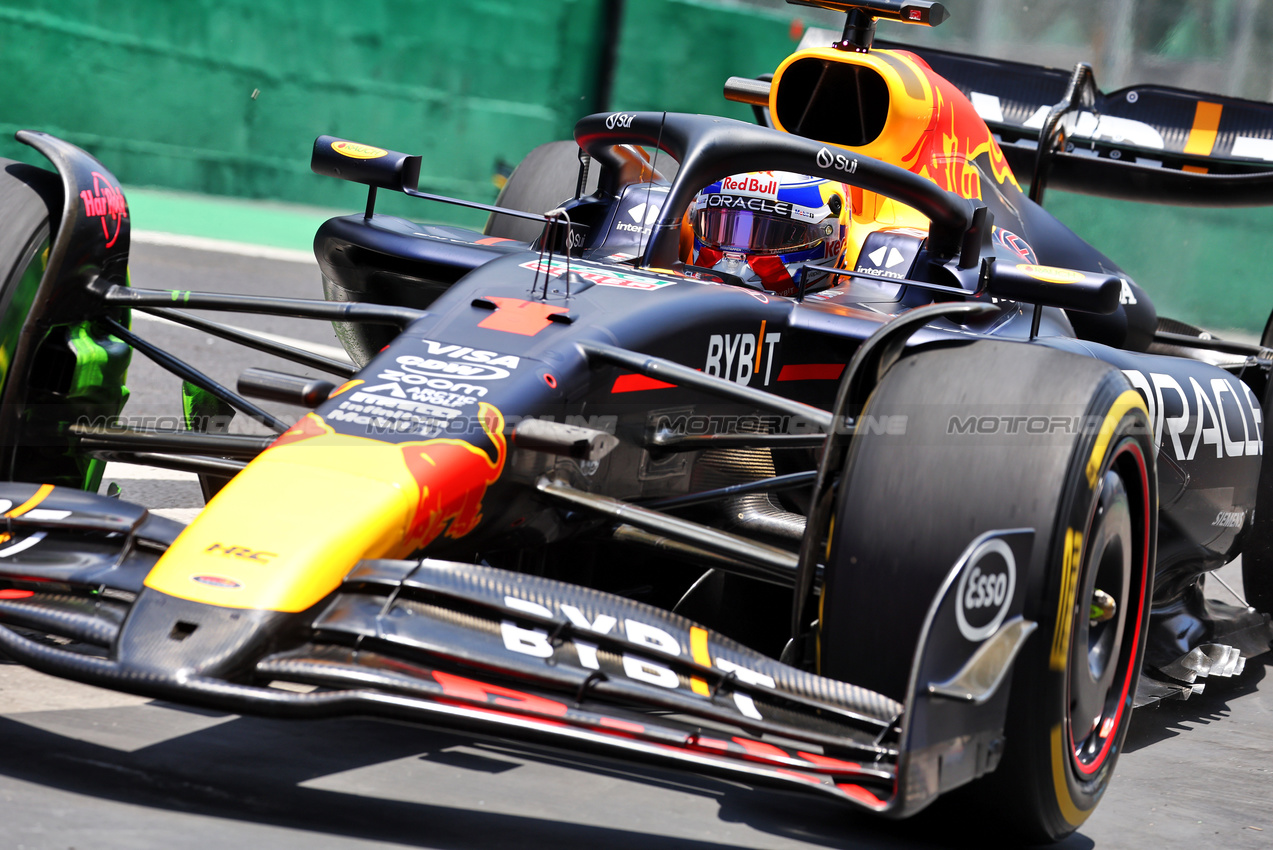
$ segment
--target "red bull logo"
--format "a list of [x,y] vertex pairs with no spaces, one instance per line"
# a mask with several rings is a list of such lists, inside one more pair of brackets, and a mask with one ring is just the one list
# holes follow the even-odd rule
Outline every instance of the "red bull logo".
[[911,150],[902,157],[900,164],[909,170],[927,177],[946,189],[966,198],[979,199],[983,197],[981,185],[982,172],[972,163],[985,153],[993,180],[1000,184],[1009,183],[1021,190],[1001,149],[986,125],[960,91],[912,54],[898,53],[922,71],[930,84],[934,109],[928,125]]
[[[398,444],[403,463],[418,489],[416,505],[403,540],[405,552],[426,546],[445,531],[445,537],[458,538],[471,532],[482,520],[482,502],[488,487],[497,480],[502,472],[507,453],[503,414],[492,405],[481,401],[478,407],[479,422],[492,448],[488,450],[461,439],[441,438]],[[318,414],[309,413],[276,439],[270,449],[336,433]]]
[[777,198],[779,183],[772,173],[758,172],[722,178],[721,184],[722,191],[748,194],[772,198]]
[[419,501],[406,535],[406,542],[420,548],[435,540],[446,527],[446,537],[459,538],[471,532],[482,520],[482,502],[488,487],[496,481],[502,472],[507,452],[503,417],[500,410],[482,401],[479,405],[479,416],[483,430],[494,447],[494,458],[486,451],[463,440],[442,438],[400,445],[404,462],[420,489]]
[[284,432],[271,444],[269,448],[274,448],[312,438],[335,433],[333,429],[325,423],[321,417],[314,413],[308,413],[294,424],[291,428]]

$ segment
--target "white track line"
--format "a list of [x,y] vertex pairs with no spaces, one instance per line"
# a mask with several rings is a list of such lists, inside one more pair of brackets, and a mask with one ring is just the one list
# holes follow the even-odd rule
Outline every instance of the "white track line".
[[[149,466],[115,462],[108,462],[102,478],[103,485],[113,481],[127,485],[128,482],[145,481],[178,482],[185,485],[198,486],[198,476],[193,473]],[[188,525],[202,508],[151,508],[150,512]],[[129,492],[125,485],[123,497],[128,500]],[[0,557],[6,554],[0,550]]]
[[157,231],[135,230],[130,234],[133,241],[144,244],[174,247],[233,254],[248,257],[299,263],[316,266],[316,260],[312,252],[300,250],[279,248],[204,237],[181,235]]
[[[135,463],[117,463],[112,461],[106,464],[106,470],[102,474],[102,492],[106,492],[106,485],[113,481],[123,485],[123,498],[129,498],[129,481],[155,481],[172,482],[172,484],[157,485],[161,493],[166,487],[176,486],[179,491],[188,486],[195,487],[199,486],[199,477],[192,472],[181,472],[154,466],[141,466]],[[150,508],[150,513],[176,520],[180,523],[190,524],[203,508]],[[4,556],[6,552],[0,551],[0,557]]]
[[138,480],[198,482],[198,476],[194,473],[156,467],[116,462],[108,462],[103,474],[103,480],[134,481]]
[[199,514],[202,509],[198,508],[174,508],[170,509],[154,509],[149,512],[188,525]]
[[[345,351],[339,347],[303,340],[259,330],[250,330],[231,325],[230,327],[250,333],[278,343],[292,346],[316,355],[352,364],[352,362]],[[176,327],[187,327],[171,320],[134,310],[132,317],[137,320],[164,324]]]

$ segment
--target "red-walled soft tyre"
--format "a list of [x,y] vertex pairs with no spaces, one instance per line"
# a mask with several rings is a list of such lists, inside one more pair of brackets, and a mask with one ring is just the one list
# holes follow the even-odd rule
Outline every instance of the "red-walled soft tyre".
[[[1005,736],[1008,743],[999,769],[973,791],[986,806],[1005,812],[1025,839],[1043,843],[1060,839],[1081,825],[1099,802],[1111,778],[1127,731],[1144,651],[1152,586],[1152,541],[1156,511],[1151,468],[1153,456],[1143,434],[1142,420],[1131,412],[1110,411],[1108,421],[1112,425],[1109,443],[1094,446],[1090,456],[1098,473],[1095,488],[1075,487],[1060,542],[1062,569],[1051,615],[1040,621],[1038,637],[1017,664]],[[1006,799],[1013,803],[1005,809],[999,808]]]

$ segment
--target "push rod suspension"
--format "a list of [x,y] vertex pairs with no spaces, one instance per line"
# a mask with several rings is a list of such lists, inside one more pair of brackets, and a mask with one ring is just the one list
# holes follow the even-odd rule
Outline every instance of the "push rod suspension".
[[142,308],[145,313],[213,335],[232,342],[331,374],[348,378],[356,374],[357,369],[349,363],[315,354],[293,346],[278,342],[248,330],[204,319],[181,311],[162,308]]
[[338,303],[312,299],[298,299],[175,290],[148,290],[103,283],[92,286],[106,304],[133,308],[156,307],[175,307],[248,313],[345,322],[361,322],[387,324],[402,328],[427,315],[425,311],[387,305],[360,303]]
[[138,336],[113,319],[106,317],[102,320],[111,329],[111,333],[130,345],[133,349],[141,352],[164,369],[204,389],[222,401],[267,426],[281,432],[286,431],[291,425],[220,384],[207,375]]

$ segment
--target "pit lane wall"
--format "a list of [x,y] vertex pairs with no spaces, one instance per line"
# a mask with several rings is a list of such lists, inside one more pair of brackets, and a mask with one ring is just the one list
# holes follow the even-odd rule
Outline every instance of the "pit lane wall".
[[[0,0],[0,155],[32,161],[32,152],[11,138],[18,128],[42,129],[90,150],[127,184],[338,207],[361,206],[364,192],[354,185],[317,178],[308,169],[313,137],[325,132],[423,156],[421,190],[493,202],[500,174],[510,171],[534,145],[570,136],[576,118],[629,99],[692,112],[730,106],[729,114],[745,118],[746,108],[723,102],[720,86],[729,73],[770,71],[794,44],[788,34],[790,18],[677,0],[359,0],[232,0],[181,2],[166,0]],[[455,221],[458,209],[388,198],[380,209]],[[605,93],[607,67],[615,67],[612,98]],[[748,44],[747,51],[723,50],[725,44]],[[606,32],[624,33],[621,43],[606,38]]]
[[452,2],[349,2],[345,0],[231,0],[183,2],[164,0],[0,0],[0,77],[7,82],[0,94],[0,155],[21,154],[11,131],[30,126],[62,136],[106,161],[123,182],[225,195],[347,207],[361,204],[361,191],[309,173],[309,152],[316,134],[331,133],[425,155],[429,168],[422,189],[492,199],[491,175],[500,160],[516,161],[529,142],[559,137],[583,103],[593,100],[598,49],[593,40],[604,5],[596,0]]
[[[791,51],[807,23],[828,25],[816,10],[772,4],[766,7],[714,0],[230,0],[173,3],[168,0],[0,0],[0,155],[45,165],[11,136],[18,128],[40,129],[62,137],[98,155],[126,184],[349,210],[363,205],[363,190],[352,184],[315,177],[307,169],[312,138],[324,132],[424,155],[421,189],[492,202],[500,180],[536,144],[569,136],[576,117],[605,109],[709,112],[748,120],[751,109],[722,100],[721,85],[728,76],[768,73]],[[1048,204],[1079,232],[1116,259],[1153,295],[1161,313],[1216,328],[1236,327],[1258,334],[1272,305],[1268,283],[1250,274],[1273,263],[1273,212],[1149,209],[1052,194]],[[480,228],[484,215],[382,195],[379,210]],[[967,39],[986,22],[975,15],[948,33],[955,49],[981,46]],[[137,229],[165,229],[162,221],[136,221]],[[893,28],[886,37],[910,36]]]

